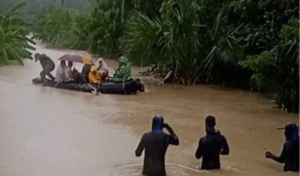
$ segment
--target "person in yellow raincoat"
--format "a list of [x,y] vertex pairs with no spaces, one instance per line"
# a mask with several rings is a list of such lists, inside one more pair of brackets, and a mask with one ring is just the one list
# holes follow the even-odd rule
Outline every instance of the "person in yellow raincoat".
[[89,82],[92,84],[97,84],[97,85],[101,83],[101,74],[100,74],[95,66],[93,66],[92,65],[91,70],[89,73]]

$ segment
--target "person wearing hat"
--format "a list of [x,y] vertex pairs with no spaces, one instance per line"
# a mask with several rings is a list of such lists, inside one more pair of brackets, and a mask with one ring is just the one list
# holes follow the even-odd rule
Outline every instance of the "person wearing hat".
[[284,129],[286,131],[284,132],[286,140],[283,146],[282,152],[281,152],[280,156],[277,156],[268,151],[265,153],[266,158],[271,159],[272,159],[277,162],[285,164],[284,165],[284,171],[291,171],[298,172],[299,170],[299,142],[298,125],[294,124],[289,124],[282,128],[277,128],[280,130]]
[[216,121],[215,117],[213,116],[207,116],[205,120],[206,136],[202,137],[199,141],[197,151],[196,149],[195,157],[198,159],[202,158],[202,162],[201,169],[206,170],[219,169],[221,168],[220,159],[220,155],[228,155],[230,151],[229,146],[226,139],[219,131],[215,129]]
[[[155,116],[152,121],[152,131],[144,134],[135,152],[135,153],[137,157],[141,156],[142,153],[145,149],[145,153],[143,169],[142,174],[146,176],[164,176],[166,175],[165,166],[165,156],[167,149],[169,145],[179,145],[179,140],[177,136],[173,130],[169,125],[164,123],[164,118],[161,116]],[[163,132],[163,128],[167,128],[165,129],[170,133],[168,134],[167,134]]]
[[42,67],[43,70],[40,73],[41,80],[44,81],[46,77],[46,74],[53,82],[55,79],[55,77],[50,73],[55,69],[55,65],[54,63],[48,56],[44,54],[37,53],[33,56],[35,57],[35,62],[40,61],[40,63]]

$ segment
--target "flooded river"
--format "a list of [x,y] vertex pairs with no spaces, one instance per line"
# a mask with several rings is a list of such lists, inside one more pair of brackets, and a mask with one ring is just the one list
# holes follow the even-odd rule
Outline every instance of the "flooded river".
[[[284,125],[289,122],[298,122],[298,114],[288,114],[271,107],[275,106],[270,100],[262,98],[260,94],[211,86],[197,86],[193,87],[175,86],[158,86],[147,81],[147,92],[135,96],[101,95],[97,96],[90,94],[37,86],[31,84],[31,79],[38,76],[40,69],[40,65],[30,60],[26,60],[24,67],[13,65],[0,67],[0,176],[140,176],[143,158],[135,158],[134,151],[143,132],[150,131],[150,123],[153,115],[160,114],[164,116],[166,121],[172,126],[179,137],[181,144],[177,147],[170,147],[167,154],[167,172],[169,176],[196,176],[200,175],[223,176],[267,176],[298,175],[293,173],[282,173],[282,166],[274,162],[264,159],[265,149],[269,149],[275,153],[279,153],[284,139],[282,132],[275,129]],[[214,114],[217,118],[217,127],[228,139],[231,149],[231,155],[221,158],[223,170],[206,172],[194,169],[200,162],[195,159],[194,155],[199,137],[204,136],[204,119],[206,114]],[[46,54],[56,59],[67,51],[52,50],[39,46],[38,51]],[[116,63],[112,61],[108,64],[116,66]]]

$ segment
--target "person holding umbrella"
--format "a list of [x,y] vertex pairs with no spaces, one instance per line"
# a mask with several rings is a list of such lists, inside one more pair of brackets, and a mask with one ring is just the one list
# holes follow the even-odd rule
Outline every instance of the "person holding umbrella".
[[[66,80],[69,82],[75,81],[77,83],[88,83],[89,81],[89,75],[93,62],[90,56],[78,54],[65,54],[58,59],[61,60],[67,61],[69,66],[68,69],[66,77],[69,78],[71,78],[68,76],[72,76],[68,73],[72,73],[69,71],[71,70],[73,74],[73,79]],[[72,70],[73,62],[81,63],[84,64],[81,74],[75,69]]]

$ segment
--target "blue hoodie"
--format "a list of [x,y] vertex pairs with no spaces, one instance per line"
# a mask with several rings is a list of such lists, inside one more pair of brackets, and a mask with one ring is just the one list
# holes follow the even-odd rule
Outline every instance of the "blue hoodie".
[[163,133],[163,129],[164,119],[162,116],[155,116],[152,121],[152,130],[154,133],[158,133],[159,134]]

